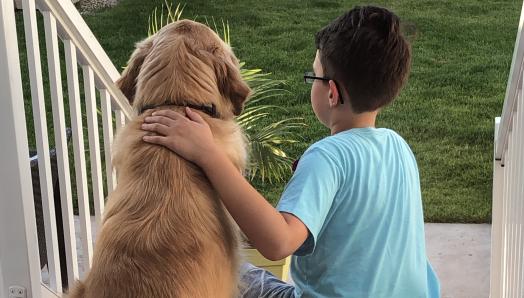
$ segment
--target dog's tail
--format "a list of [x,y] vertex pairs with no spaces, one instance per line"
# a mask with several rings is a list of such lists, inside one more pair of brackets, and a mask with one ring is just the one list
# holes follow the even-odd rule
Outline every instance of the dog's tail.
[[68,292],[64,297],[67,298],[85,298],[86,287],[85,284],[79,281],[78,280],[75,284]]

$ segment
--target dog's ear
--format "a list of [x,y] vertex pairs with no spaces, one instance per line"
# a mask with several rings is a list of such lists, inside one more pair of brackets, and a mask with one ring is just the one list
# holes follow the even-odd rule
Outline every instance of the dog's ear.
[[144,60],[151,50],[152,44],[152,38],[149,38],[136,44],[136,49],[132,54],[127,66],[122,73],[121,77],[116,81],[116,84],[127,98],[130,104],[133,104],[134,99],[136,90],[136,80],[142,66]]
[[218,86],[221,94],[230,99],[233,105],[233,112],[236,116],[240,115],[243,110],[245,102],[250,94],[251,90],[245,81],[241,78],[240,70],[236,58],[234,57],[227,57],[217,62],[221,65],[215,68]]

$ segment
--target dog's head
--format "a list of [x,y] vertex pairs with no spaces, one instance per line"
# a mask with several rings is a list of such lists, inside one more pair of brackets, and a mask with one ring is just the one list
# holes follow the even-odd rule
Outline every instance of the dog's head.
[[217,34],[203,24],[188,20],[181,20],[165,26],[154,35],[138,43],[129,61],[127,66],[117,84],[133,106],[135,110],[140,111],[147,106],[158,106],[164,104],[198,104],[207,105],[214,104],[222,118],[230,118],[241,113],[245,102],[251,90],[241,77],[238,61],[229,46],[221,40]]

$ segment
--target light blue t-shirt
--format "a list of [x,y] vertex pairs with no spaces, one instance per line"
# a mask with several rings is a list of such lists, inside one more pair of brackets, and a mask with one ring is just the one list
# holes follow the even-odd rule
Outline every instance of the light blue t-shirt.
[[312,145],[301,157],[294,175],[286,187],[277,208],[281,212],[291,213],[300,219],[309,230],[309,237],[292,258],[291,271],[297,297],[396,298],[440,297],[440,288],[438,279],[427,259],[425,247],[424,226],[418,168],[413,154],[406,142],[391,129],[356,128],[327,137]]

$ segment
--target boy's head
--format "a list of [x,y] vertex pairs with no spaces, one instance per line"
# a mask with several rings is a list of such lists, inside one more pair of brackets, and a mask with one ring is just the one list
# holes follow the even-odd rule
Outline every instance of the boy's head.
[[399,18],[387,9],[371,6],[355,7],[316,33],[315,40],[323,70],[323,75],[332,79],[347,92],[352,110],[356,113],[374,111],[392,102],[399,92],[406,80],[410,69],[411,51],[408,43],[400,32]]

